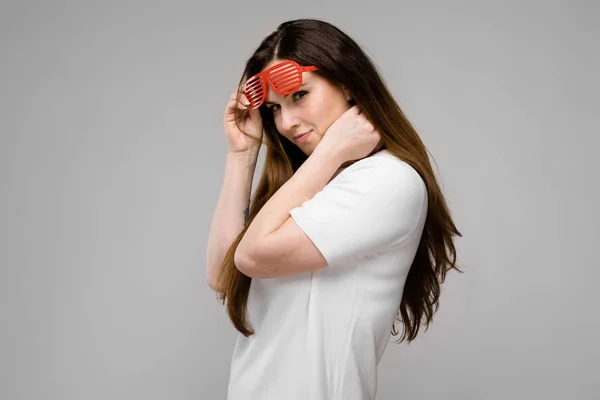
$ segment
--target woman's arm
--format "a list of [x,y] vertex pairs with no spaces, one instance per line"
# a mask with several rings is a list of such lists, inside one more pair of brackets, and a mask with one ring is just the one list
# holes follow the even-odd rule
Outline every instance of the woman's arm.
[[[281,251],[290,254],[292,243],[286,243],[288,237],[298,237],[301,232],[298,227],[293,227],[293,232],[284,234],[284,240],[278,240],[277,235],[279,229],[291,218],[289,211],[299,206],[304,202],[314,197],[316,193],[323,189],[340,167],[342,160],[336,156],[336,153],[324,147],[317,147],[311,155],[294,174],[266,203],[258,213],[248,228],[235,253],[235,262],[237,267],[248,276],[252,276],[258,267],[267,268],[271,265],[278,265],[277,259],[281,258]],[[307,240],[302,240],[302,246],[314,246]],[[315,259],[318,254],[310,258]],[[296,241],[293,245],[299,245]],[[298,251],[302,253],[302,248]],[[302,266],[297,269],[305,268]]]
[[206,278],[209,285],[214,291],[219,291],[216,280],[226,252],[239,234],[243,230],[248,209],[253,177],[259,152],[253,152],[249,154],[242,154],[228,153],[223,183],[220,194],[213,217],[208,240],[206,259]]

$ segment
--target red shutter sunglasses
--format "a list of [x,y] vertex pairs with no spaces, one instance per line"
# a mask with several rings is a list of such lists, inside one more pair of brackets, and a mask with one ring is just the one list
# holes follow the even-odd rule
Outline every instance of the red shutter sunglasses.
[[244,85],[244,94],[250,103],[249,108],[256,109],[264,103],[268,89],[268,83],[272,87],[275,92],[282,95],[287,95],[297,90],[302,85],[302,72],[318,70],[317,66],[307,66],[303,67],[293,61],[285,61],[271,67],[268,69],[251,77]]

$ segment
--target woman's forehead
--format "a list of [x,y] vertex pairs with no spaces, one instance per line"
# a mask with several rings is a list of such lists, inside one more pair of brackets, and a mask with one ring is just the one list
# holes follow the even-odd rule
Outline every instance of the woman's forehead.
[[270,68],[278,64],[288,61],[292,61],[293,60],[285,59],[275,59],[271,61],[266,65],[264,67],[261,71],[262,72],[269,68]]
[[309,83],[307,80],[303,79],[303,83],[302,84],[296,91],[286,95],[282,95],[278,93],[275,92],[270,85],[268,85],[267,94],[265,98],[265,103],[271,103],[280,101],[281,99],[285,99],[292,96],[295,93],[301,90],[302,90],[306,89]]

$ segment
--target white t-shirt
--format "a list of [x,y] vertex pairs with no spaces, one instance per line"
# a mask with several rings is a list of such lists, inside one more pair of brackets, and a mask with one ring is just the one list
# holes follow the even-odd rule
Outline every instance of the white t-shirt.
[[[228,400],[375,400],[377,384],[377,366],[390,339],[392,326],[399,307],[406,278],[419,244],[427,212],[427,191],[423,180],[413,168],[384,149],[347,167],[311,199],[290,211],[290,215],[321,252],[328,263],[327,267],[315,271],[271,279],[252,279],[247,306],[247,317],[256,334],[247,338],[239,333],[232,357],[228,394]],[[403,327],[397,322],[398,331]]]

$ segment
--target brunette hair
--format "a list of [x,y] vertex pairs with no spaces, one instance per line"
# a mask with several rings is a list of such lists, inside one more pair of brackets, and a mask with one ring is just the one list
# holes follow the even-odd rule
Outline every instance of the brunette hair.
[[[456,265],[456,253],[453,236],[462,236],[455,226],[429,160],[427,149],[387,88],[375,65],[354,40],[332,24],[314,19],[299,19],[281,23],[277,29],[266,37],[247,61],[244,72],[239,83],[239,89],[248,78],[258,73],[274,60],[292,60],[303,66],[312,65],[319,67],[314,72],[334,85],[348,89],[355,102],[381,136],[381,142],[372,153],[385,149],[414,168],[425,182],[428,195],[428,211],[423,233],[405,283],[401,303],[392,328],[392,335],[396,336],[395,321],[402,322],[404,329],[398,343],[406,339],[410,342],[415,339],[423,323],[427,329],[439,307],[441,287],[449,270],[453,269],[462,272]],[[245,336],[254,334],[246,317],[248,296],[252,279],[238,270],[234,262],[234,254],[249,225],[264,205],[308,158],[297,146],[277,132],[272,113],[266,106],[262,105],[259,110],[263,121],[264,140],[267,150],[263,172],[254,194],[251,199],[244,229],[232,244],[225,255],[217,281],[219,299],[225,304],[227,298],[227,313],[235,328]],[[237,109],[236,118],[238,125],[246,116],[247,110]],[[341,165],[345,168],[357,160]]]

